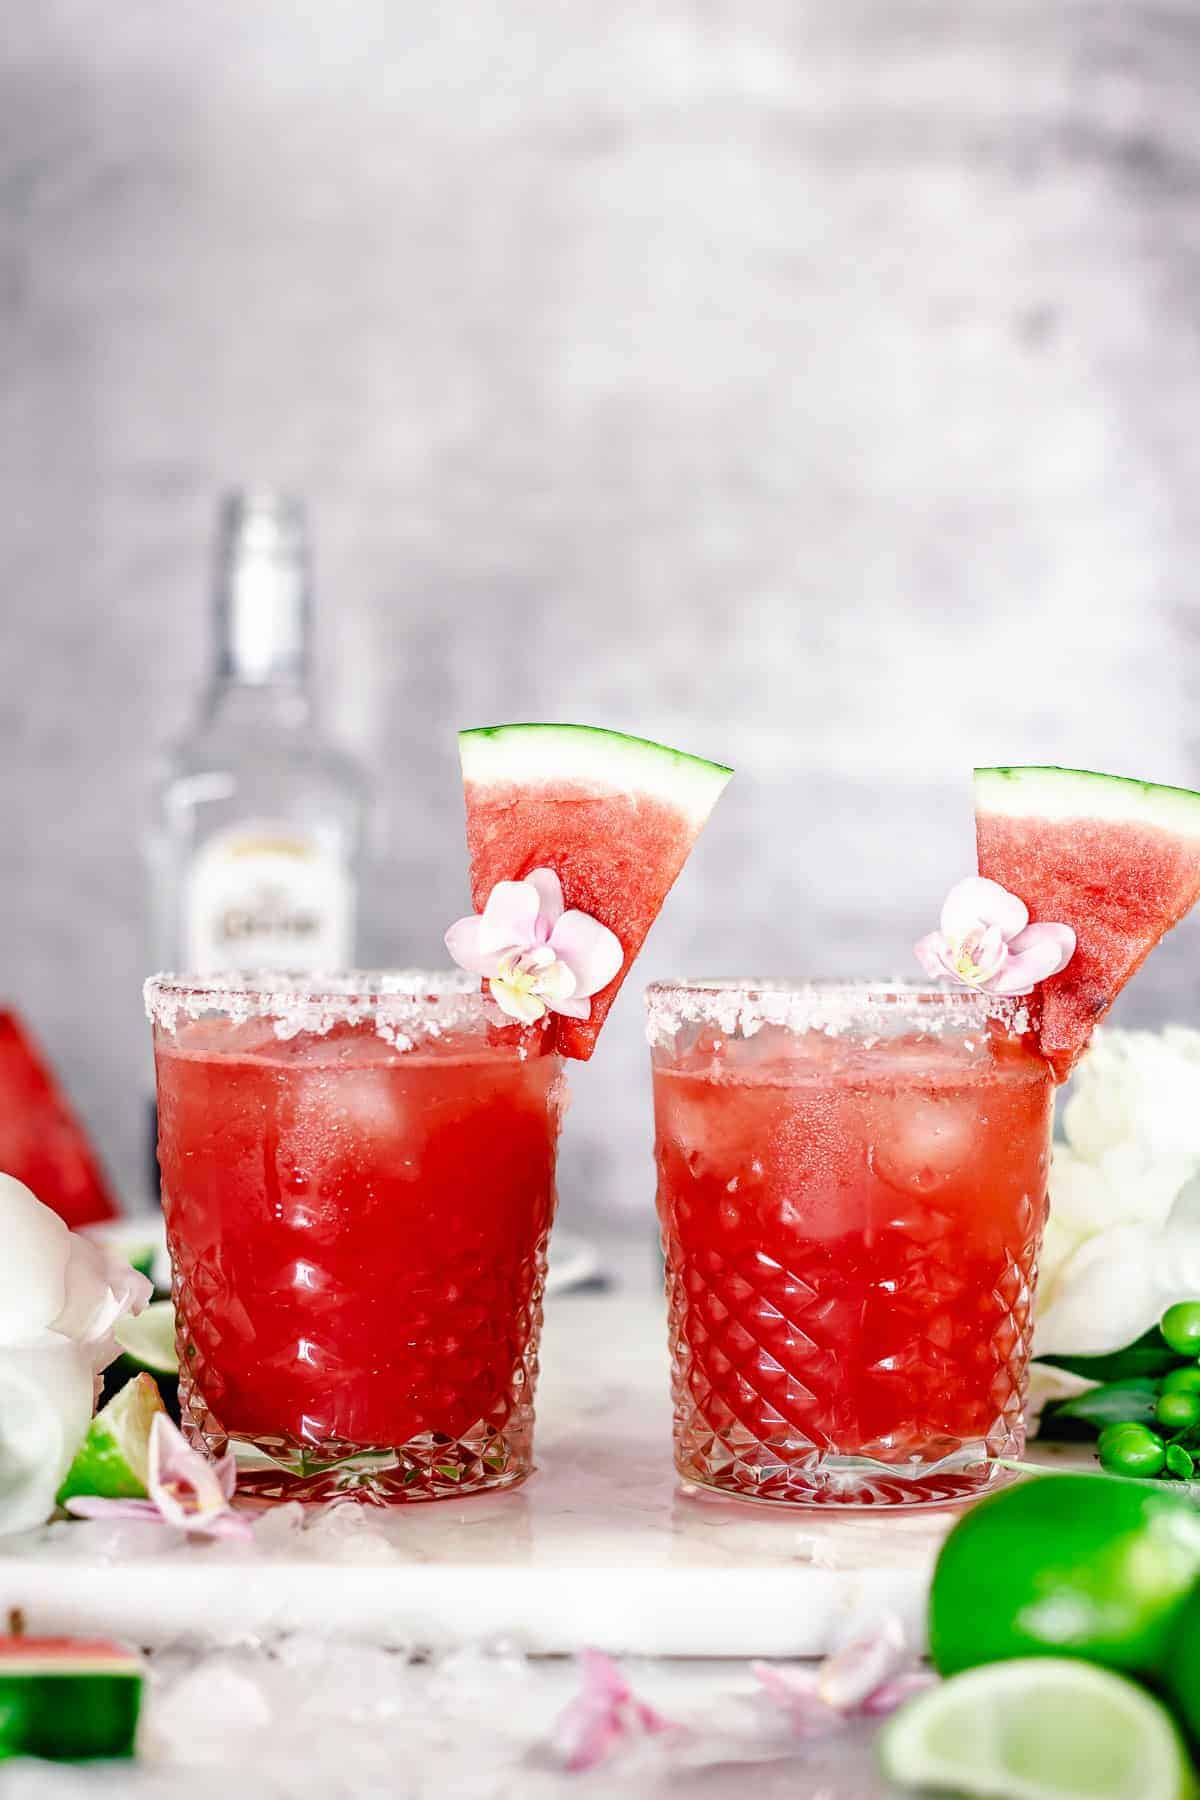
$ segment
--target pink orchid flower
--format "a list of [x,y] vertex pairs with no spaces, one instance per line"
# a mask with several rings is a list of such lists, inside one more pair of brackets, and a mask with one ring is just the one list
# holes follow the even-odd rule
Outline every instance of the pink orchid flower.
[[157,1414],[152,1421],[149,1444],[148,1499],[116,1499],[84,1495],[72,1497],[66,1503],[67,1510],[76,1516],[92,1519],[139,1519],[164,1523],[183,1531],[211,1537],[249,1539],[253,1532],[249,1521],[231,1510],[236,1484],[236,1463],[232,1452],[214,1465],[188,1445],[181,1432],[165,1414]]
[[890,1615],[872,1632],[846,1645],[814,1668],[755,1663],[751,1667],[766,1696],[786,1713],[793,1729],[801,1738],[823,1737],[841,1729],[854,1716],[880,1717],[892,1712],[914,1694],[937,1681],[931,1673],[905,1665],[911,1662],[899,1621]]
[[644,1701],[638,1699],[620,1668],[609,1656],[594,1650],[585,1650],[580,1657],[583,1679],[582,1690],[561,1715],[554,1732],[554,1742],[568,1772],[583,1772],[604,1763],[621,1744],[679,1729]]
[[992,880],[969,876],[951,889],[942,908],[940,929],[922,938],[914,947],[917,959],[931,979],[949,978],[960,985],[1000,996],[1027,995],[1040,982],[1064,970],[1076,950],[1076,934],[1069,925],[1049,922],[1030,924],[1028,910],[1023,901]]
[[534,1024],[551,1011],[582,1021],[590,1018],[590,1000],[616,976],[625,957],[620,941],[610,929],[580,910],[565,910],[561,883],[554,870],[539,867],[521,881],[502,881],[493,886],[483,913],[458,920],[445,934],[446,946],[457,965],[486,979],[493,997],[504,1012],[525,1024]]

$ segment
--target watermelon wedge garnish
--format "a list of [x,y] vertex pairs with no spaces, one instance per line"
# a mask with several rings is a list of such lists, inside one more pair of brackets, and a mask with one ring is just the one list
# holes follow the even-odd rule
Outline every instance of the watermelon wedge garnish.
[[1087,771],[1042,766],[976,769],[975,796],[979,871],[1025,901],[1032,921],[1051,920],[1071,925],[1077,933],[1077,952],[1064,970],[1041,984],[1030,1000],[1042,1052],[1063,1081],[1086,1047],[1093,1029],[1163,935],[1186,915],[1200,895],[1200,793]]
[[16,1637],[0,1638],[0,1761],[9,1756],[34,1756],[64,1761],[133,1756],[143,1684],[143,1663],[136,1653],[116,1643],[54,1638]]
[[625,955],[617,976],[593,998],[587,1021],[556,1017],[557,1046],[567,1057],[588,1059],[612,1003],[732,770],[640,738],[586,726],[549,724],[511,724],[459,733],[473,904],[481,912],[496,882],[522,879],[539,866],[554,869],[561,882],[566,906],[589,914],[617,934]]

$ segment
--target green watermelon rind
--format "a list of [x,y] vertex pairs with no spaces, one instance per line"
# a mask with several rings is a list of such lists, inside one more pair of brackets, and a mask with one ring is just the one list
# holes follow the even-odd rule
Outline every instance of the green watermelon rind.
[[649,740],[602,728],[574,724],[518,723],[467,729],[458,734],[464,783],[483,787],[513,784],[524,788],[548,782],[579,782],[602,793],[623,792],[644,794],[680,811],[698,833],[733,773],[732,769]]
[[78,1644],[49,1640],[8,1640],[0,1652],[0,1762],[11,1756],[32,1756],[62,1761],[89,1761],[99,1758],[131,1758],[136,1754],[137,1734],[144,1687],[144,1668],[140,1657],[116,1644]]
[[1076,818],[1157,828],[1180,837],[1200,840],[1200,793],[1181,788],[1156,784],[1094,771],[1047,766],[981,767],[974,771],[976,811],[995,816],[1063,821]]

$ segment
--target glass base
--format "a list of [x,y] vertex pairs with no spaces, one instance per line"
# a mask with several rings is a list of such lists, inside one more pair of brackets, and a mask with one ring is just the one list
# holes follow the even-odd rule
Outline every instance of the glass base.
[[890,1464],[859,1456],[816,1455],[800,1463],[773,1463],[760,1452],[752,1463],[727,1455],[699,1456],[676,1449],[676,1469],[683,1482],[732,1499],[791,1507],[855,1509],[938,1508],[966,1503],[1015,1479],[1013,1472],[987,1460],[980,1446],[971,1446],[937,1461]]
[[189,1442],[215,1460],[232,1450],[237,1462],[239,1494],[259,1500],[312,1503],[348,1500],[384,1506],[460,1498],[471,1494],[510,1488],[522,1482],[533,1470],[532,1450],[533,1420],[531,1407],[523,1418],[511,1418],[503,1430],[481,1421],[457,1437],[428,1432],[396,1446],[371,1446],[340,1441],[309,1444],[268,1436],[248,1437],[223,1430],[194,1387],[181,1398],[182,1425]]

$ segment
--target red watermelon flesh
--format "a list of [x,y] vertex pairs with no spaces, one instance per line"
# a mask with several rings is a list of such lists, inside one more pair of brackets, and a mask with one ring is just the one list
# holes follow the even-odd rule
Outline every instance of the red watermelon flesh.
[[15,1176],[72,1228],[114,1218],[118,1210],[88,1136],[49,1067],[15,1013],[0,1008],[0,1172]]
[[1045,768],[976,770],[976,822],[979,871],[1025,901],[1032,921],[1058,921],[1074,927],[1078,948],[1064,971],[1040,984],[1029,1000],[1041,1048],[1059,1080],[1065,1080],[1087,1045],[1093,1029],[1162,936],[1186,915],[1200,895],[1200,794],[1085,771]]
[[588,1020],[556,1019],[557,1047],[569,1058],[588,1060],[613,1001],[714,803],[730,777],[730,770],[648,742],[587,727],[522,725],[460,733],[473,906],[481,912],[496,882],[522,878],[538,867],[553,868],[561,881],[566,907],[583,911],[614,930],[626,954],[617,977],[593,999]]

